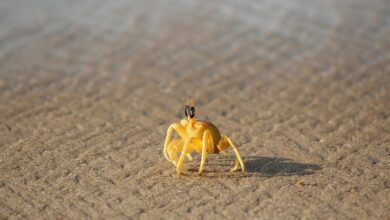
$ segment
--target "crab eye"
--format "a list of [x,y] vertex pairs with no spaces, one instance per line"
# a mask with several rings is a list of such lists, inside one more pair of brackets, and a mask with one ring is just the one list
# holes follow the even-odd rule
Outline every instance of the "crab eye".
[[185,116],[188,117],[188,113],[189,115],[188,110],[189,106],[186,106],[185,109]]
[[193,118],[195,115],[195,109],[192,105],[191,107],[187,105],[185,109],[185,113],[186,117],[190,116],[188,117]]
[[190,116],[192,119],[195,115],[195,108],[194,107],[190,107]]

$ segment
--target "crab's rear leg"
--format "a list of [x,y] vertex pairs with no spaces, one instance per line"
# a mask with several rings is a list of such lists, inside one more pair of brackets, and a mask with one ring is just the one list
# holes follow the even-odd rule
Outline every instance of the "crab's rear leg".
[[239,160],[238,160],[236,156],[235,160],[234,164],[235,163],[233,168],[230,169],[230,172],[233,172],[237,170],[240,166]]
[[244,161],[243,161],[240,153],[235,143],[227,136],[223,136],[222,138],[226,140],[232,148],[235,153],[236,156],[235,161],[235,166],[229,171],[236,171],[238,169],[238,165],[240,165],[241,166],[242,174],[245,175],[245,166]]

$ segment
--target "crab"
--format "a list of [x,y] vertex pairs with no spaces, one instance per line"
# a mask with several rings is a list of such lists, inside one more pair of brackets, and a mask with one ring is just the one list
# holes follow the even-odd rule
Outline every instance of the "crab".
[[[229,146],[232,148],[235,154],[235,158],[234,167],[230,169],[230,173],[238,170],[241,166],[242,175],[245,175],[245,165],[240,153],[235,143],[227,135],[222,135],[217,127],[209,121],[203,120],[197,120],[195,117],[195,106],[193,100],[189,99],[185,108],[185,112],[186,118],[182,119],[179,123],[172,123],[167,130],[166,138],[165,139],[163,152],[166,159],[174,164],[176,167],[177,174],[180,175],[182,171],[186,156],[191,161],[193,160],[191,153],[195,151],[201,154],[201,161],[198,173],[199,175],[203,173],[207,155],[212,153],[216,154],[221,153],[225,154]],[[172,136],[175,131],[180,138],[171,140]],[[180,158],[177,154],[181,151]]]

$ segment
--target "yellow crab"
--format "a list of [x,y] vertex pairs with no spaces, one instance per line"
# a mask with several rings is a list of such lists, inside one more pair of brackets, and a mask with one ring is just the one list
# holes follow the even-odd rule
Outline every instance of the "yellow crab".
[[[190,99],[189,99],[185,108],[185,112],[186,118],[181,120],[180,123],[174,123],[169,126],[164,145],[164,154],[165,158],[176,166],[178,175],[180,176],[186,155],[191,162],[192,160],[191,152],[195,151],[201,154],[201,162],[198,174],[202,174],[205,164],[207,153],[217,153],[224,152],[230,146],[231,146],[236,155],[234,167],[229,170],[232,172],[236,171],[241,165],[242,174],[245,175],[245,166],[238,149],[234,142],[226,135],[221,135],[218,128],[210,122],[196,119],[195,116],[195,111],[194,102]],[[170,140],[174,131],[177,133],[180,138],[178,139]],[[177,152],[181,152],[180,158],[177,157]]]

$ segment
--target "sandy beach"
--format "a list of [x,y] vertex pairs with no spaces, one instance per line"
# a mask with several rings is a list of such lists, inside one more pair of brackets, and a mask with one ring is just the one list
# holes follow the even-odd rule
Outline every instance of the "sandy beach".
[[[0,9],[0,219],[390,219],[390,3],[386,0],[366,0],[220,1],[151,1],[45,1],[1,1]],[[189,96],[196,100],[196,117],[209,120],[218,126],[222,134],[228,135],[237,143],[246,164],[246,175],[228,172],[234,161],[234,154],[208,156],[204,173],[197,176],[201,156],[194,153],[194,161],[186,161],[182,175],[178,177],[174,166],[163,157],[163,143],[168,126],[184,117],[185,102]]]

